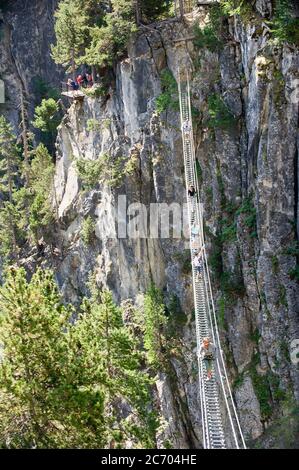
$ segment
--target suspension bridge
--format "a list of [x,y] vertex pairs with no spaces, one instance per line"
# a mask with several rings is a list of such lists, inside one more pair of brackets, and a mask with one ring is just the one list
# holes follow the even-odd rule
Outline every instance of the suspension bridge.
[[[189,73],[182,75],[179,70],[178,77],[178,83],[184,160],[186,192],[188,207],[188,213],[190,233],[190,242],[191,260],[202,247],[202,273],[199,277],[192,261],[192,270],[196,332],[198,369],[199,373],[199,389],[202,423],[202,441],[205,449],[247,448],[246,446],[229,383],[223,352],[221,347],[208,263],[205,247],[203,224],[203,208],[199,198],[199,187],[196,166],[191,107]],[[215,352],[212,364],[212,376],[209,381],[206,362],[199,353],[205,337],[210,338],[215,347]],[[194,196],[189,195],[188,190],[192,185],[196,192]]]

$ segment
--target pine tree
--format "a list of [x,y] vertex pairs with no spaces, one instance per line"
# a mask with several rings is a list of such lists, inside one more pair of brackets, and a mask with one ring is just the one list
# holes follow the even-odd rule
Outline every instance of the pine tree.
[[29,182],[29,169],[30,151],[29,146],[30,148],[30,138],[31,136],[28,127],[27,123],[28,121],[28,115],[26,107],[26,105],[24,97],[23,91],[21,88],[20,95],[21,99],[20,101],[21,119],[22,137],[23,149],[24,163],[24,167],[25,185],[28,186]]
[[157,424],[155,413],[150,409],[150,387],[152,383],[147,374],[141,370],[142,355],[137,349],[137,344],[130,330],[123,322],[121,310],[115,305],[109,292],[98,293],[95,287],[92,299],[84,301],[81,314],[77,315],[77,321],[69,321],[75,316],[72,306],[63,303],[52,273],[47,270],[38,270],[29,282],[23,268],[9,268],[5,282],[0,291],[0,334],[1,350],[0,373],[0,446],[4,447],[91,448],[124,446],[125,440],[130,439],[136,447],[151,447],[155,445],[155,435]]
[[154,368],[161,368],[165,362],[166,343],[165,336],[165,329],[167,324],[167,320],[163,298],[161,291],[152,285],[146,293],[144,301],[144,345],[147,351],[148,361]]
[[34,274],[31,281],[27,283],[25,270],[21,269],[10,269],[5,283],[0,292],[0,303],[1,311],[0,334],[2,349],[2,356],[0,366],[0,438],[2,446],[15,447],[100,447],[103,443],[101,436],[103,419],[103,398],[100,391],[90,389],[81,376],[81,371],[77,369],[76,355],[78,351],[72,338],[74,326],[69,323],[73,312],[71,307],[63,304],[51,271],[39,270]]
[[0,221],[2,229],[0,232],[0,250],[3,255],[11,255],[15,258],[17,255],[17,226],[18,214],[17,214],[14,206],[13,195],[16,188],[16,180],[19,175],[20,177],[20,162],[18,150],[16,144],[16,138],[13,132],[12,127],[3,116],[0,116],[0,190],[4,196],[4,200],[0,209]]
[[168,13],[173,0],[140,0],[141,6],[141,11],[142,19],[148,23],[156,20],[160,18],[162,18]]
[[34,235],[35,239],[37,239],[41,236],[46,236],[49,227],[53,227],[54,219],[54,210],[51,199],[54,179],[54,164],[50,155],[47,149],[43,144],[39,144],[33,153],[33,157],[30,168],[30,192],[31,198],[29,224],[30,229]]
[[40,105],[36,106],[35,111],[34,120],[32,123],[35,128],[39,129],[43,132],[51,134],[52,138],[55,132],[60,121],[58,113],[59,113],[59,106],[57,101],[52,98],[47,99],[43,99]]
[[84,54],[84,50],[88,36],[88,31],[89,17],[86,8],[80,0],[64,0],[59,3],[57,11],[55,13],[56,22],[55,23],[56,45],[52,46],[52,56],[55,62],[62,65],[67,68],[67,72],[74,75],[76,67],[77,66],[82,64],[82,58]]
[[91,41],[90,45],[86,50],[86,54],[84,60],[87,64],[102,67],[112,66],[114,62],[125,54],[128,41],[131,36],[137,29],[135,22],[135,14],[133,2],[129,2],[126,0],[111,0],[111,11],[106,14],[103,18],[103,23],[90,28],[90,33]]
[[57,133],[57,128],[60,123],[61,119],[59,101],[52,98],[42,99],[40,105],[35,108],[34,120],[32,121],[32,125],[37,129],[41,131],[40,141],[44,143],[52,154],[54,153],[55,146],[54,146]]
[[[149,410],[150,400],[149,386],[151,382],[147,374],[141,371],[142,354],[137,350],[137,342],[130,330],[123,322],[121,309],[114,304],[111,293],[107,291],[102,292],[99,296],[94,288],[94,294],[91,300],[85,300],[82,315],[77,323],[77,341],[80,346],[82,362],[80,368],[86,376],[83,380],[101,388],[105,397],[105,411],[106,445],[122,447],[126,438],[134,439],[136,447],[154,445],[154,437],[157,424],[154,412]],[[126,402],[131,408],[131,415],[124,419],[122,410]],[[135,414],[135,419],[131,418]]]
[[7,199],[12,202],[13,191],[15,188],[15,184],[16,178],[19,172],[19,165],[20,163],[19,156],[16,144],[16,138],[13,132],[12,126],[6,120],[3,116],[0,116],[0,189],[4,194]]
[[9,259],[16,260],[19,252],[18,241],[22,237],[23,233],[19,229],[20,215],[14,202],[5,201],[2,206],[0,210],[0,224],[1,228],[0,235],[0,254],[5,260]]

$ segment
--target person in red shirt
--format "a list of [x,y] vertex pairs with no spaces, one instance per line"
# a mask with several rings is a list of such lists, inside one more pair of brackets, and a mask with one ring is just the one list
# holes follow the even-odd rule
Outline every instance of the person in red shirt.
[[83,84],[83,79],[82,75],[78,75],[77,79],[76,80],[79,86],[81,87]]

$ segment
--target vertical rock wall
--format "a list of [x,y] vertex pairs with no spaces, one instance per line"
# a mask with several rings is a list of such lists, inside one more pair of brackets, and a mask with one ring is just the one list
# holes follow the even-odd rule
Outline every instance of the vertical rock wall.
[[[269,32],[264,20],[271,14],[273,1],[257,1],[258,20],[242,22],[238,17],[229,21],[230,38],[219,54],[195,47],[192,40],[175,43],[176,39],[192,36],[192,23],[206,21],[207,8],[200,8],[195,16],[186,17],[185,23],[167,22],[144,28],[130,46],[128,58],[119,63],[115,71],[115,80],[102,98],[88,98],[71,106],[58,131],[55,196],[61,229],[55,241],[62,253],[52,264],[66,299],[77,303],[86,292],[86,282],[90,273],[96,272],[99,286],[110,288],[118,302],[129,298],[142,304],[142,294],[152,281],[164,291],[167,302],[174,295],[186,316],[184,325],[178,325],[179,355],[173,358],[173,377],[160,374],[157,384],[157,394],[165,424],[159,441],[170,440],[176,448],[198,447],[201,441],[197,380],[190,267],[185,241],[177,239],[122,239],[110,238],[118,195],[126,195],[128,204],[143,202],[148,210],[151,202],[184,204],[184,174],[179,113],[171,108],[157,116],[155,99],[161,94],[161,72],[167,67],[177,78],[178,68],[192,67],[192,91],[197,159],[205,214],[207,245],[222,339],[242,426],[248,439],[257,438],[273,423],[279,422],[294,406],[294,401],[299,399],[298,371],[289,358],[290,340],[299,337],[298,306],[298,284],[292,275],[296,267],[298,252],[298,124],[298,50],[288,46],[279,47],[269,40]],[[30,96],[33,92],[33,77],[39,76],[56,85],[59,74],[49,58],[49,45],[53,36],[53,11],[57,2],[17,2],[8,2],[9,7],[1,18],[0,74],[8,86],[8,103],[2,110],[16,123],[18,98],[17,91],[21,83]],[[89,191],[84,191],[76,169],[76,159],[96,160],[105,152],[114,160],[124,157],[134,163],[134,169],[117,189],[106,184],[99,184]],[[208,123],[211,117],[208,103],[211,96],[223,102],[233,117],[228,124],[221,122],[215,128]],[[82,241],[82,228],[88,215],[96,222],[96,236],[87,247]],[[23,10],[29,20],[24,22]]]

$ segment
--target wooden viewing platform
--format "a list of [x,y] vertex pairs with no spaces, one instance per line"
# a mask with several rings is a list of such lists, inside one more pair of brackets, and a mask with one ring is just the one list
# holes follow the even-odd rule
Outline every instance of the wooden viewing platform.
[[84,100],[84,99],[86,95],[80,90],[71,90],[69,91],[64,91],[61,93],[62,95],[75,100]]

